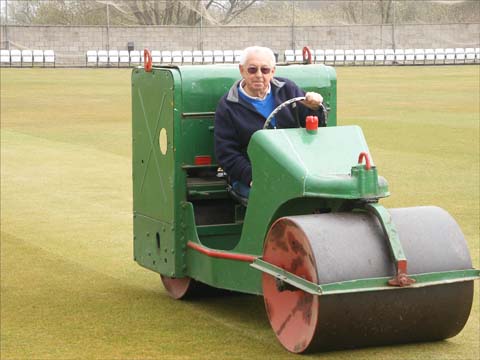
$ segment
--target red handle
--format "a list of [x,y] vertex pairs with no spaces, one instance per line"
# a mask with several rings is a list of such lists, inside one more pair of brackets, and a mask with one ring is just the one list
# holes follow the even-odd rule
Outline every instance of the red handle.
[[152,60],[151,53],[149,49],[145,48],[144,51],[144,68],[146,72],[151,72],[152,70]]
[[304,63],[311,64],[312,62],[311,50],[306,46],[302,48],[302,54]]
[[318,130],[318,117],[316,116],[311,116],[311,115],[306,117],[306,130],[312,132],[310,131],[314,131]]
[[358,164],[362,164],[364,158],[366,163],[365,166],[366,170],[370,170],[371,169],[371,165],[369,156],[366,152],[362,152],[359,154],[358,163]]

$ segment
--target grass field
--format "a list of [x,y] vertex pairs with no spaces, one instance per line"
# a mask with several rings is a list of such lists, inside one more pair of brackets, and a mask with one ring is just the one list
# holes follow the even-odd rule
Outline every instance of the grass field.
[[[277,359],[298,358],[281,348],[270,328],[260,297],[244,296],[176,302],[166,296],[158,275],[135,265],[132,254],[131,136],[130,74],[129,70],[39,69],[1,69],[1,359]],[[397,207],[436,204],[448,210],[459,223],[468,241],[475,267],[479,268],[480,186],[479,152],[480,66],[354,68],[338,68],[338,124],[358,124],[362,126],[379,172],[389,180],[392,196],[383,202],[388,207]],[[480,355],[479,291],[477,282],[474,306],[466,327],[459,335],[446,341],[310,355],[304,358],[334,359],[478,359]]]

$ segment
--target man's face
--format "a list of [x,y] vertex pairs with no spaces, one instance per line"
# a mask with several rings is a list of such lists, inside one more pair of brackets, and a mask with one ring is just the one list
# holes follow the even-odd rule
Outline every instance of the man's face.
[[252,54],[246,60],[245,65],[239,65],[241,75],[245,81],[245,85],[244,89],[251,95],[258,96],[263,96],[267,90],[271,79],[274,76],[275,68],[270,65],[269,57],[264,54]]

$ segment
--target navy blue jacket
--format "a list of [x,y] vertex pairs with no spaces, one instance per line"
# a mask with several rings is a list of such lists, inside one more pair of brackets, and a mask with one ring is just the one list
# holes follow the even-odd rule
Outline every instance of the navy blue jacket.
[[[247,149],[250,139],[254,132],[263,128],[266,118],[257,111],[255,107],[239,96],[238,86],[241,80],[238,80],[220,100],[215,113],[215,149],[217,161],[230,177],[231,181],[240,181],[247,185],[251,183],[252,177],[251,164],[247,154]],[[277,124],[277,128],[293,128],[305,125],[305,116],[310,115],[320,116],[318,112],[311,110],[298,102],[283,108],[275,117]],[[274,77],[271,81],[271,89],[274,99],[275,107],[288,100],[295,97],[304,96],[305,92],[298,87],[295,83],[287,79]]]

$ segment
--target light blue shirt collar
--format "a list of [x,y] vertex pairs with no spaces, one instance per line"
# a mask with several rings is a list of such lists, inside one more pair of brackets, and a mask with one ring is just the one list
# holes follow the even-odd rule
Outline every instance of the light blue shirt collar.
[[268,95],[269,95],[271,91],[271,86],[269,82],[268,87],[266,94],[263,98],[251,96],[248,94],[246,92],[243,88],[244,83],[245,85],[245,81],[243,78],[239,85],[239,91],[247,97],[254,100],[265,100]]

